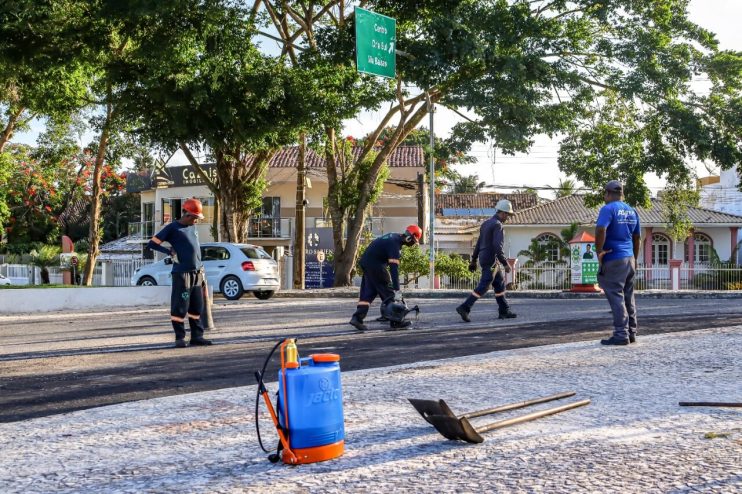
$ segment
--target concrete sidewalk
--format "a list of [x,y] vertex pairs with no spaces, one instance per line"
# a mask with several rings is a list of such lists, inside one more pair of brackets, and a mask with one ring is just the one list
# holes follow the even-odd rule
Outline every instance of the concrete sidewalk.
[[[0,424],[0,493],[103,492],[361,492],[638,492],[740,492],[742,488],[742,415],[737,408],[679,408],[678,400],[739,401],[742,397],[742,327],[736,327],[643,337],[631,347],[606,348],[593,341],[513,350],[462,358],[343,373],[347,449],[343,457],[330,462],[294,467],[270,464],[258,446],[253,422],[255,386],[178,396],[105,407],[16,423]],[[407,403],[406,397],[445,398],[456,413],[570,390],[578,392],[571,400],[592,398],[590,406],[487,434],[484,444],[474,445],[443,440]],[[265,413],[260,426],[267,444],[275,445],[275,434]],[[516,410],[497,419],[525,412]],[[553,407],[558,402],[533,408]]]

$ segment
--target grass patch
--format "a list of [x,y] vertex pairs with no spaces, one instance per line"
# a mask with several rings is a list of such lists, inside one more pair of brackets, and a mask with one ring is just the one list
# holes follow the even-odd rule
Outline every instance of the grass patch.
[[704,439],[729,438],[730,433],[724,432],[720,433],[712,432],[708,432],[704,434]]

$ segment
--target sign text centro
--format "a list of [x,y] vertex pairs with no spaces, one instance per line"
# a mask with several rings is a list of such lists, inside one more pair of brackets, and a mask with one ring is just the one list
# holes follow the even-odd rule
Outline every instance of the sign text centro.
[[389,78],[394,78],[396,74],[396,20],[389,17],[356,7],[355,11],[356,25],[356,59],[358,71]]

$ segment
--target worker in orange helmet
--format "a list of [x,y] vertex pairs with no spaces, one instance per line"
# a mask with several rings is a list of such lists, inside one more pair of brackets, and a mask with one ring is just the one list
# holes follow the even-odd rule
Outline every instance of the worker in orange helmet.
[[[418,225],[409,225],[403,233],[389,233],[375,239],[369,244],[359,262],[363,272],[359,301],[355,312],[350,320],[350,324],[359,330],[364,331],[368,329],[363,322],[368,312],[370,305],[378,294],[384,304],[391,300],[402,301],[399,282],[399,266],[402,246],[413,246],[418,244],[422,236],[422,231]],[[403,320],[401,321],[390,321],[391,328],[398,329],[404,329],[411,325],[410,321]]]
[[[204,273],[197,231],[195,225],[199,220],[204,218],[202,204],[198,199],[192,198],[183,202],[181,218],[167,225],[150,240],[147,247],[172,257],[171,321],[175,334],[175,348],[185,348],[185,320],[188,319],[191,333],[190,346],[207,346],[213,343],[203,337],[204,329],[200,321],[200,316],[204,306],[202,286],[204,282]],[[170,243],[170,248],[161,245],[165,242]]]

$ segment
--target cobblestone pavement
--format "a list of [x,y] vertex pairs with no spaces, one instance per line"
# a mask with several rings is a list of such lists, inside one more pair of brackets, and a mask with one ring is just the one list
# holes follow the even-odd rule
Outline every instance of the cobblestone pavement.
[[[140,401],[0,425],[0,493],[115,492],[364,492],[545,492],[549,493],[602,492],[632,493],[742,492],[742,413],[734,408],[679,408],[678,401],[740,401],[742,397],[742,326],[641,337],[636,346],[603,348],[593,341],[510,350],[475,356],[343,373],[347,453],[335,461],[295,467],[270,464],[257,445],[253,416],[255,386],[251,386]],[[578,393],[573,399],[592,398],[591,405],[486,434],[483,444],[473,445],[444,440],[407,404],[406,397],[444,398],[457,413],[572,390]],[[275,443],[275,435],[266,417],[260,420],[266,442]],[[522,410],[503,414],[500,418],[520,414]],[[534,408],[555,406],[551,402]]]

